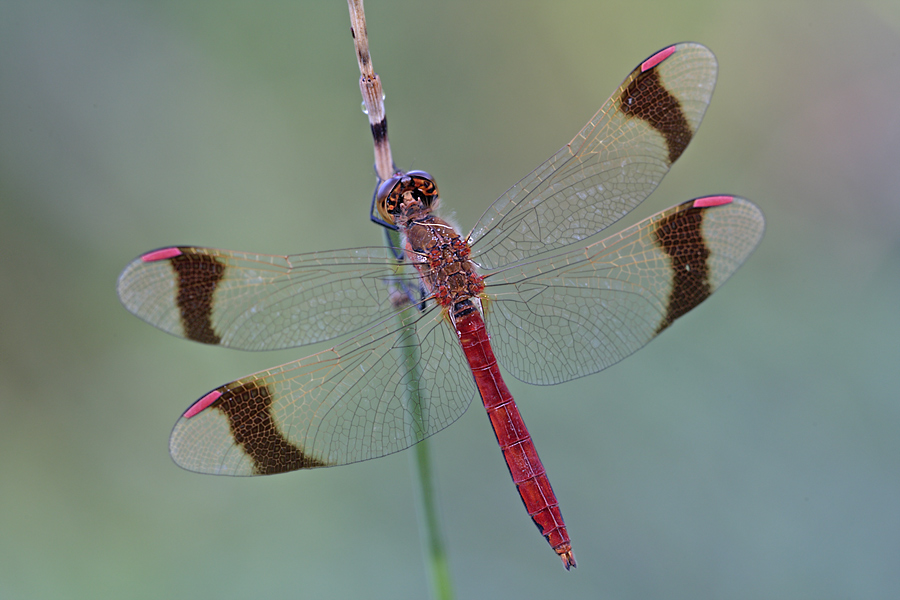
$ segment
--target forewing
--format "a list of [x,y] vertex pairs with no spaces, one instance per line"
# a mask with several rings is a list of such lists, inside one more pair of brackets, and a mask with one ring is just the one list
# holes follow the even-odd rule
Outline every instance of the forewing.
[[294,347],[327,340],[363,329],[393,312],[389,279],[396,285],[417,284],[413,273],[404,271],[386,248],[366,248],[285,256],[264,255],[194,247],[172,247],[148,253],[134,260],[122,273],[118,282],[118,294],[126,308],[141,319],[171,334],[201,342],[248,350],[267,350]]
[[615,235],[576,251],[512,267],[486,277],[489,294],[487,321],[499,362],[520,380],[536,384],[553,384],[598,372],[636,351],[716,290],[746,260],[759,243],[764,231],[764,219],[760,210],[747,200],[722,195],[689,201],[655,215]]
[[[176,424],[170,439],[170,453],[177,464],[190,471],[226,475],[263,475],[305,468],[339,465],[374,458],[405,449],[451,424],[466,410],[476,390],[457,339],[438,309],[423,314],[410,307],[405,314],[411,321],[399,331],[397,317],[391,317],[370,330],[330,350],[237,380],[213,390],[190,407]],[[412,382],[418,378],[418,389]]]
[[570,143],[501,196],[483,215],[470,236],[474,260],[486,269],[493,269],[588,238],[627,214],[653,191],[694,135],[709,103],[716,80],[717,64],[712,52],[700,44],[682,43],[662,50],[637,67],[591,120]]

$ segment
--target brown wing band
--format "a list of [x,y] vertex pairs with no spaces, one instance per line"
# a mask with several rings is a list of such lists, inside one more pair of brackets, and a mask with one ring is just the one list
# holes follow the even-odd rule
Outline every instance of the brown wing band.
[[638,75],[634,81],[628,85],[620,98],[620,109],[624,114],[644,120],[664,137],[667,145],[669,164],[674,163],[684,150],[692,138],[693,132],[682,110],[680,103],[665,87],[660,80],[659,71],[654,68]]
[[708,261],[710,254],[702,234],[703,210],[696,208],[688,208],[668,216],[658,223],[655,233],[657,243],[672,260],[673,278],[673,285],[668,301],[666,314],[656,331],[658,335],[675,320],[699,304],[711,294]]
[[179,308],[186,338],[208,344],[220,344],[220,336],[215,332],[211,322],[213,294],[225,271],[225,265],[209,255],[192,253],[189,249],[184,249],[181,254],[169,259],[178,276],[176,302]]
[[261,475],[272,474],[301,469],[328,466],[322,462],[305,455],[301,449],[287,440],[277,428],[271,413],[272,398],[268,387],[260,382],[251,381],[224,391],[222,396],[211,406],[222,412],[228,419],[231,432],[235,442],[252,461],[254,474]]

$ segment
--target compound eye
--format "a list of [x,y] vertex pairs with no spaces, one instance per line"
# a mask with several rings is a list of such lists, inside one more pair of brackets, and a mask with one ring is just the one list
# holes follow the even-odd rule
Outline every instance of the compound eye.
[[406,176],[410,178],[413,186],[421,195],[421,199],[426,208],[430,208],[434,205],[439,196],[438,189],[431,175],[427,172],[419,170],[407,172]]
[[396,175],[381,183],[378,189],[376,199],[376,204],[379,215],[384,221],[392,225],[394,224],[394,217],[399,211],[399,193],[393,193],[400,183],[403,175]]
[[425,171],[411,171],[405,175],[409,178],[409,189],[413,190],[414,194],[422,203],[425,208],[430,210],[437,202],[438,198],[438,193],[437,186],[430,174]]

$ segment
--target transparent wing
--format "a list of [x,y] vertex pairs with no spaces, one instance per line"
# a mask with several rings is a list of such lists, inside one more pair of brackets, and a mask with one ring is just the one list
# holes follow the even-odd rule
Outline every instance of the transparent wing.
[[654,190],[695,133],[710,101],[717,75],[717,63],[711,51],[699,44],[685,43],[669,47],[655,54],[632,72],[613,95],[575,138],[547,161],[511,188],[488,209],[470,234],[474,260],[486,269],[493,269],[588,238],[627,214]]
[[636,351],[717,289],[749,256],[761,240],[765,223],[761,211],[747,200],[729,197],[708,197],[683,203],[653,216],[617,234],[579,250],[512,267],[485,276],[489,296],[487,322],[499,362],[521,380],[535,384],[553,384],[598,372]]
[[365,248],[284,256],[264,255],[194,247],[177,247],[150,252],[135,260],[123,271],[118,282],[118,294],[126,308],[141,319],[171,334],[206,343],[247,350],[267,350],[294,347],[332,339],[361,330],[394,312],[388,281],[418,289],[418,277],[397,262],[387,248]]
[[[217,388],[196,402],[176,424],[170,439],[170,453],[177,464],[191,471],[227,475],[257,475],[356,462],[389,454],[406,448],[451,424],[466,410],[476,389],[457,338],[439,310],[433,309],[423,314],[410,307],[404,314],[410,319],[405,327],[398,329],[398,321],[393,317],[333,349],[244,378]],[[418,371],[419,388],[409,386],[411,369]],[[417,393],[419,403],[409,401]]]

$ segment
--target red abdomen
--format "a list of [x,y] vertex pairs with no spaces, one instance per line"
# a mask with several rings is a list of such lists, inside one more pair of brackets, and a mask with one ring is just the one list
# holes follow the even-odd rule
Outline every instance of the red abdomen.
[[567,569],[576,566],[570,542],[556,498],[526,426],[513,399],[500,374],[480,312],[473,307],[471,311],[455,320],[456,330],[511,475],[528,513],[546,539],[561,558]]

